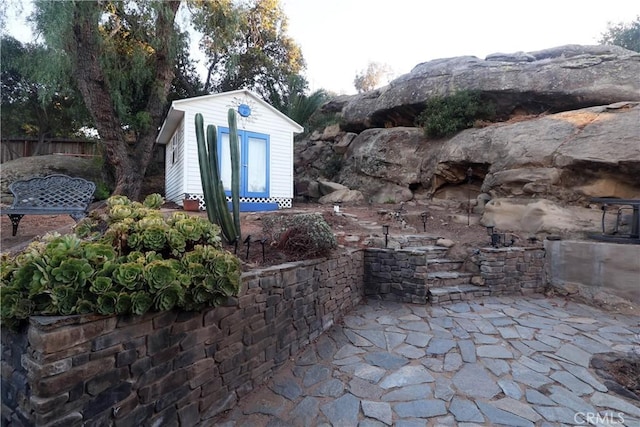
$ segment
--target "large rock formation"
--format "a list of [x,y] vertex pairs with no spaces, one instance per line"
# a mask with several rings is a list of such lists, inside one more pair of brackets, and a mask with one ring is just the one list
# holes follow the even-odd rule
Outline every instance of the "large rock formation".
[[421,129],[402,127],[386,129],[369,129],[361,133],[353,140],[344,156],[339,182],[350,188],[359,190],[371,201],[383,203],[391,199],[396,202],[419,198],[437,197],[443,192],[450,194],[450,187],[468,183],[468,171],[471,167],[471,181],[474,193],[487,193],[493,197],[542,197],[564,202],[581,203],[592,197],[640,198],[640,103],[627,102],[543,116],[523,121],[502,123],[479,129],[464,130],[450,139],[432,141],[425,138]]
[[[317,193],[317,178],[330,179],[362,193],[366,201],[380,203],[430,199],[457,200],[461,203],[478,198],[477,212],[481,212],[486,201],[497,198],[513,198],[527,203],[526,199],[546,199],[558,206],[570,205],[588,207],[590,197],[640,198],[640,54],[613,46],[566,46],[537,52],[491,55],[485,60],[469,57],[438,60],[417,65],[412,72],[393,81],[387,87],[360,95],[337,97],[323,106],[323,111],[340,115],[340,126],[333,126],[296,145],[296,187],[309,197]],[[449,138],[429,139],[414,123],[426,100],[435,95],[446,95],[462,89],[477,89],[495,102],[502,116],[502,121],[463,131]]]
[[[605,105],[621,101],[640,101],[640,54],[615,46],[586,46],[570,45],[530,53],[502,54],[491,54],[484,60],[471,56],[434,60],[417,65],[411,72],[396,79],[383,88],[355,96],[348,100],[343,100],[343,130],[359,131],[373,127],[412,126],[425,101],[435,96],[445,96],[461,90],[479,90],[487,98],[495,103],[499,115],[509,117],[515,114],[534,114],[572,110],[595,105]],[[328,108],[335,108],[335,104],[329,104]]]

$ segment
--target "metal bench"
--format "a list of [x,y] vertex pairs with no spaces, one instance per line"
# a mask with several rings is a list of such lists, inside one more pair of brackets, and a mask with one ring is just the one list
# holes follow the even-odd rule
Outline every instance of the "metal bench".
[[[640,244],[640,199],[597,198],[592,198],[590,202],[602,204],[602,235],[592,235],[592,237],[602,240],[607,240],[622,243],[633,243]],[[605,229],[605,217],[607,210],[610,205],[617,206],[624,206],[617,208],[615,227],[612,233],[607,233]],[[625,209],[631,210],[630,230],[628,234],[624,234],[620,233],[620,229],[622,214]]]
[[0,209],[0,215],[6,214],[10,218],[13,228],[13,237],[17,234],[18,225],[24,215],[52,215],[69,214],[76,222],[83,218],[87,215],[89,206],[92,201],[96,186],[93,182],[80,178],[75,178],[59,174],[42,177],[37,177],[25,180],[18,180],[9,185],[9,189],[14,196],[14,201],[9,208]]

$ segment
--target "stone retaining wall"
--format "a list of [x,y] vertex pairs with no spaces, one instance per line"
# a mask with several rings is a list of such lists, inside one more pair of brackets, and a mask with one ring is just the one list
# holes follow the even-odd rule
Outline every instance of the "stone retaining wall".
[[2,424],[8,426],[108,426],[169,425],[193,426],[233,406],[241,398],[274,374],[274,370],[327,329],[361,301],[363,294],[363,251],[353,251],[333,258],[288,264],[243,274],[243,290],[225,306],[198,312],[176,312],[151,313],[141,316],[108,317],[102,316],[34,317],[23,334],[13,334],[2,328]]
[[[542,293],[546,285],[545,270],[545,250],[541,247],[514,247],[494,248],[479,248],[470,260],[477,265],[478,272],[465,279],[464,274],[452,273],[450,279],[444,274],[442,280],[452,280],[454,286],[444,292],[439,292],[432,302],[437,303],[460,300],[468,300],[491,295]],[[438,249],[446,252],[446,248],[430,247],[418,247],[402,249],[366,249],[364,256],[365,295],[385,300],[416,303],[427,303],[430,286],[428,278],[429,271],[428,260],[438,257]],[[463,283],[466,279],[470,283]]]
[[519,294],[523,295],[543,292],[546,285],[545,270],[545,250],[541,247],[506,247],[502,248],[481,248],[476,256],[476,261],[479,266],[482,279],[482,285],[490,290],[490,295]]
[[365,295],[374,296],[380,299],[423,304],[427,302],[427,285],[426,281],[427,271],[427,254],[424,250],[416,249],[366,249],[364,256],[364,267]]

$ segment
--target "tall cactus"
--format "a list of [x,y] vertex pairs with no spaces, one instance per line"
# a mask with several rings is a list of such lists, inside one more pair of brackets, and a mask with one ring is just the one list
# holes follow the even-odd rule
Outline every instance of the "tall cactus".
[[240,208],[239,194],[240,190],[240,154],[238,141],[237,122],[236,112],[231,107],[228,111],[228,119],[230,139],[230,152],[232,171],[231,187],[232,197],[233,218],[236,229],[240,236],[240,216],[239,212]]
[[[218,164],[216,128],[212,125],[207,126],[207,137],[205,142],[203,118],[199,112],[195,117],[196,134],[201,181],[207,210],[207,215],[210,222],[218,224],[221,228],[223,236],[228,243],[240,241],[239,204],[238,202],[238,221],[234,223],[229,211]],[[232,154],[231,158],[232,168],[239,169],[239,157]],[[232,185],[232,191],[239,200],[239,177],[235,190]],[[235,150],[238,151],[237,138]]]

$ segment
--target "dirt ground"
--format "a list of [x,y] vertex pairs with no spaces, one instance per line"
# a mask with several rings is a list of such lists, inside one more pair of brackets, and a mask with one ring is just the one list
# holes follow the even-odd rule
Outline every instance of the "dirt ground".
[[[270,237],[263,232],[262,218],[269,215],[304,213],[314,212],[321,213],[336,235],[339,245],[343,247],[362,247],[371,246],[372,242],[383,239],[382,224],[389,225],[389,236],[404,234],[427,234],[431,236],[451,239],[461,247],[469,245],[486,246],[490,241],[483,226],[477,224],[479,218],[472,214],[469,219],[470,227],[466,224],[467,213],[460,209],[443,208],[439,206],[427,207],[415,204],[402,206],[389,204],[358,206],[341,206],[338,213],[334,212],[334,207],[312,203],[294,203],[293,208],[273,212],[241,213],[243,242],[239,243],[238,248],[227,246],[230,251],[235,252],[244,261],[252,266],[269,265],[292,260],[295,256],[287,256],[278,252],[271,243]],[[26,247],[30,241],[51,231],[57,231],[62,234],[71,232],[75,222],[67,215],[23,216],[16,236],[12,236],[10,221],[6,215],[1,218],[0,239],[0,251],[14,253]],[[167,205],[163,210],[168,214],[175,210],[181,210],[178,206]],[[427,210],[426,233],[421,214]],[[246,257],[247,250],[246,239],[250,235],[249,258]],[[192,214],[206,217],[206,212],[196,212]],[[262,254],[263,238],[265,251],[264,261]]]

